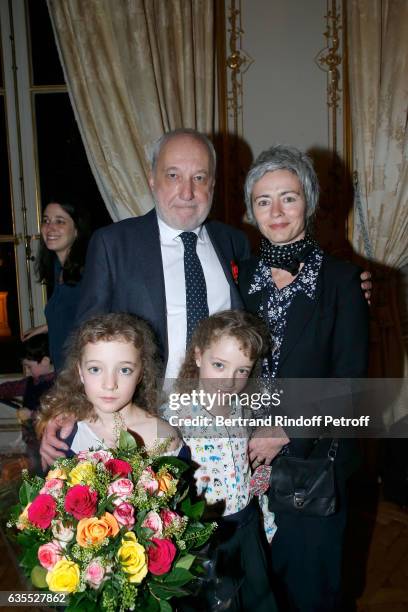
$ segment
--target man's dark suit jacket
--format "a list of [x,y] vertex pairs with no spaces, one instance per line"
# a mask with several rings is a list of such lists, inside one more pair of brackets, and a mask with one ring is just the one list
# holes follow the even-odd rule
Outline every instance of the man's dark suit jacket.
[[[125,312],[139,316],[150,323],[156,334],[165,364],[168,356],[166,304],[165,289],[159,230],[156,212],[153,210],[143,216],[124,220],[96,231],[89,244],[76,323],[81,323],[93,315],[111,312]],[[220,222],[206,220],[205,226],[230,286],[231,300],[231,308],[242,308],[242,302],[231,272],[231,262],[237,263],[250,255],[249,243],[244,233]]]
[[[353,265],[325,254],[318,278],[315,297],[312,301],[303,291],[296,294],[288,310],[286,328],[280,352],[277,378],[357,378],[366,376],[368,361],[368,307],[360,286],[360,270]],[[248,294],[254,272],[259,261],[257,257],[252,257],[241,264],[239,271],[239,289],[246,309],[254,313],[258,313],[262,292]],[[348,461],[350,454],[347,450],[349,441],[344,440],[339,447],[338,465]],[[305,440],[294,440],[291,444],[295,455],[302,454],[302,441],[306,451],[309,446]]]

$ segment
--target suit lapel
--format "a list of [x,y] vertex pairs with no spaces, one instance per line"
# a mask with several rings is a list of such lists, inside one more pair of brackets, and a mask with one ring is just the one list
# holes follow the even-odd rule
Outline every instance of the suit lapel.
[[228,244],[226,240],[223,241],[219,239],[218,233],[215,225],[208,221],[205,225],[211,241],[230,287],[231,303],[231,308],[242,309],[243,307],[242,301],[236,284],[233,278],[232,273],[233,254],[227,250]]
[[319,275],[316,288],[315,298],[312,301],[306,294],[302,292],[297,293],[289,309],[287,318],[286,329],[280,352],[279,363],[279,369],[298,342],[305,328],[309,322],[321,298],[322,289],[321,276]]
[[136,266],[141,266],[146,288],[150,296],[153,310],[158,327],[161,331],[161,336],[164,340],[165,363],[167,362],[168,352],[167,325],[167,310],[162,257],[161,253],[159,229],[155,209],[145,215],[145,233],[142,241],[139,242],[140,258],[131,263]]

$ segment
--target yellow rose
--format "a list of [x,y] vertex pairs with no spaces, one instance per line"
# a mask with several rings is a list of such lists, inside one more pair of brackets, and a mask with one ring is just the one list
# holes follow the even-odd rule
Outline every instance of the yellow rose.
[[65,480],[67,479],[67,475],[66,471],[60,468],[56,468],[54,469],[49,471],[45,479],[46,480],[56,479]]
[[157,480],[159,485],[159,491],[163,492],[164,493],[168,493],[172,487],[174,482],[174,478],[167,472],[165,472],[160,475],[161,476],[157,476]]
[[117,553],[117,556],[123,570],[128,576],[128,581],[132,583],[140,583],[146,575],[148,570],[147,565],[147,556],[144,547],[138,543],[134,532],[127,532],[122,540],[122,544]]
[[95,517],[82,519],[78,522],[76,539],[78,544],[83,547],[100,544],[104,539],[111,536],[114,537],[119,533],[119,526],[115,516],[107,512],[99,519]]
[[52,570],[48,571],[46,577],[46,581],[50,590],[56,592],[71,593],[76,591],[79,585],[80,579],[80,570],[77,564],[64,558],[55,564]]
[[31,503],[31,502],[26,505],[26,506],[21,514],[19,515],[18,520],[16,524],[17,529],[22,530],[26,528],[30,525],[30,523],[28,519],[28,508],[30,507]]
[[92,463],[88,462],[81,462],[74,468],[70,471],[69,476],[69,483],[72,485],[83,484],[88,485],[92,484],[94,473],[95,475],[95,467]]

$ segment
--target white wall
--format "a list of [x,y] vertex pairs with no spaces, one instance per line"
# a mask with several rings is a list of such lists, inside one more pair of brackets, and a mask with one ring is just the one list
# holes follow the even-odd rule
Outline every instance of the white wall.
[[276,142],[294,145],[304,149],[315,147],[328,148],[329,136],[326,87],[327,80],[326,73],[319,68],[314,60],[321,49],[326,46],[326,39],[323,35],[326,28],[325,15],[327,11],[327,0],[242,0],[241,26],[244,32],[242,36],[242,48],[255,60],[243,76],[243,136],[256,155],[265,148]]

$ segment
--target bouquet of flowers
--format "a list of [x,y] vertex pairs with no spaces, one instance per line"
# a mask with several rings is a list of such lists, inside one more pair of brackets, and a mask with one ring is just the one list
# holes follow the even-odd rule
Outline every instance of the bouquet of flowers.
[[187,594],[186,586],[202,572],[200,561],[191,551],[204,545],[215,529],[215,524],[200,523],[205,502],[192,503],[186,482],[182,476],[189,466],[176,457],[164,456],[163,444],[148,454],[137,448],[134,438],[126,432],[121,432],[117,449],[80,452],[76,457],[58,459],[45,479],[24,474],[19,496],[20,503],[14,508],[7,526],[16,529],[16,539],[22,550],[20,565],[35,587],[57,593],[69,594],[67,612],[136,610],[169,612],[172,608],[168,600]]

